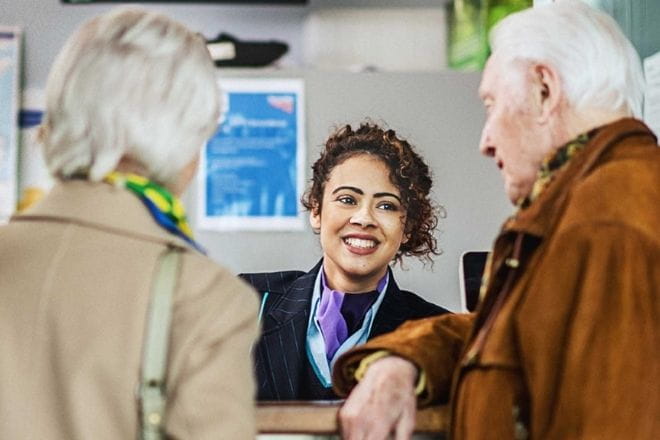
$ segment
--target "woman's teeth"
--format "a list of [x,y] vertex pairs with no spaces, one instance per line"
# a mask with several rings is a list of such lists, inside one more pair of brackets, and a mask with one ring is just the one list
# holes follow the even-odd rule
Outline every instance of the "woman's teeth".
[[377,243],[375,241],[371,240],[362,239],[350,237],[344,239],[344,242],[350,246],[358,248],[371,248],[375,247]]

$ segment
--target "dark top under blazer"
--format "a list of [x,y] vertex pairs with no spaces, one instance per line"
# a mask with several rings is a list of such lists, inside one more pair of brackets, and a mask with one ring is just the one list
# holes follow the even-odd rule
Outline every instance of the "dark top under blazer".
[[[248,273],[239,275],[256,289],[262,297],[268,292],[261,316],[262,334],[254,350],[255,367],[257,379],[258,400],[295,400],[303,398],[300,388],[301,379],[308,369],[309,362],[306,353],[306,335],[315,281],[322,262],[321,261],[307,273],[300,271],[289,271],[266,273]],[[424,300],[412,292],[399,289],[390,270],[389,283],[383,300],[375,317],[368,339],[393,330],[407,320],[416,319],[447,313],[446,309]]]

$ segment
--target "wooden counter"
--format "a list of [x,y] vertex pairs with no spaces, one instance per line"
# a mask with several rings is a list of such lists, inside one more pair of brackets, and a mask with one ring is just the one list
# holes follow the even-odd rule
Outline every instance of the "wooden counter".
[[[259,402],[257,406],[257,428],[259,433],[268,434],[313,434],[320,435],[338,433],[337,414],[341,402],[335,401],[328,402],[320,401],[292,401],[290,402]],[[449,419],[448,406],[439,406],[422,409],[417,411],[416,433],[446,433]]]

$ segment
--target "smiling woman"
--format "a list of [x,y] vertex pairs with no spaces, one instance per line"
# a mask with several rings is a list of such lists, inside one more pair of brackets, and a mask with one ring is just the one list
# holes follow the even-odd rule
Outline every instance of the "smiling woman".
[[404,240],[405,212],[402,206],[399,189],[390,181],[388,167],[379,159],[367,154],[361,154],[350,158],[334,168],[326,184],[321,204],[310,212],[310,222],[315,230],[320,231],[320,237],[324,255],[324,271],[327,277],[327,284],[332,289],[348,292],[368,291],[376,289],[378,282],[387,272],[388,265],[393,259]]
[[394,131],[364,123],[356,131],[347,125],[330,136],[320,157],[313,166],[312,184],[301,201],[310,214],[310,225],[320,236],[323,258],[310,272],[292,271],[240,275],[261,293],[262,336],[254,351],[258,386],[258,399],[263,400],[312,400],[335,399],[330,374],[334,360],[347,350],[376,336],[393,330],[405,321],[446,313],[444,309],[398,287],[389,266],[409,255],[426,260],[438,253],[433,231],[437,223],[436,211],[429,197],[432,184],[429,168],[408,142],[398,137]]

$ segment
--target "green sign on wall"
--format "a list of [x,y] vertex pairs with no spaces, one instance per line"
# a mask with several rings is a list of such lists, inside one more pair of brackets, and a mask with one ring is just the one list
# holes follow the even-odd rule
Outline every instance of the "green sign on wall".
[[455,0],[447,5],[448,33],[448,66],[453,69],[462,70],[481,70],[490,52],[488,44],[488,33],[493,26],[506,15],[532,6],[533,0]]

